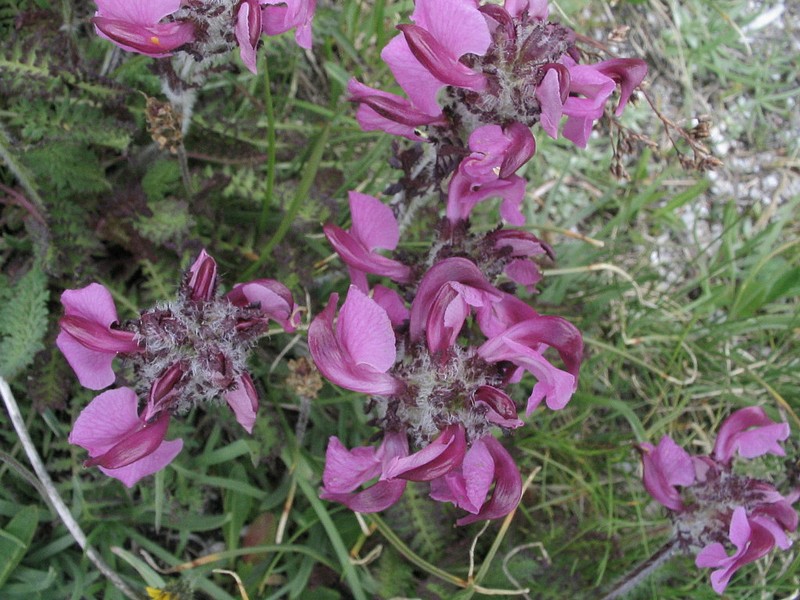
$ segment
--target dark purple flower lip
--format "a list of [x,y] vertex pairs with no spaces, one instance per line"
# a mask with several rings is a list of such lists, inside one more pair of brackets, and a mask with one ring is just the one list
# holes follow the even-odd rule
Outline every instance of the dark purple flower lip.
[[142,348],[134,341],[135,335],[131,332],[114,329],[104,326],[97,322],[75,315],[66,315],[59,320],[60,328],[87,348],[100,352],[125,353],[141,352]]
[[429,32],[420,26],[408,24],[396,26],[403,34],[410,50],[417,60],[439,80],[446,84],[477,91],[483,90],[486,85],[486,79],[481,73],[477,73],[460,62]]
[[88,459],[84,463],[85,467],[98,466],[110,469],[118,469],[129,465],[153,453],[163,441],[169,425],[169,413],[163,412],[150,422],[142,420],[139,427],[130,433],[102,455]]

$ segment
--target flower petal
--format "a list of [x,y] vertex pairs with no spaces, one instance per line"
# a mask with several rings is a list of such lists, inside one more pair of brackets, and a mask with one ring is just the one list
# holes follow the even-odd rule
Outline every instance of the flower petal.
[[720,427],[712,455],[717,460],[723,463],[729,463],[737,451],[743,457],[751,459],[768,453],[784,457],[785,453],[779,442],[789,438],[790,430],[787,423],[777,423],[770,419],[761,407],[753,406],[735,411],[724,421]]
[[142,478],[155,473],[166,467],[181,452],[183,445],[183,440],[178,439],[169,441],[163,441],[155,451],[139,460],[124,467],[113,469],[98,467],[106,475],[119,480],[127,487],[131,487]]
[[393,479],[397,478],[414,481],[428,481],[442,476],[461,464],[466,450],[466,441],[463,426],[459,424],[454,424],[446,427],[438,437],[424,448],[406,457],[396,457],[389,462],[382,475],[382,479]]
[[105,453],[139,425],[140,421],[138,414],[138,399],[135,392],[131,388],[123,387],[107,391],[95,397],[81,412],[74,424],[68,439],[69,443],[81,446],[87,450],[90,456],[98,456]]
[[396,359],[395,336],[388,315],[377,303],[354,286],[351,286],[346,299],[340,311],[337,326],[337,337],[356,365],[367,365],[380,372],[385,372],[392,367]]
[[[351,390],[376,395],[390,395],[403,389],[403,384],[390,375],[378,371],[366,364],[359,365],[342,343],[338,328],[343,326],[339,323],[335,332],[333,323],[338,295],[332,294],[327,307],[314,319],[309,328],[308,335],[309,349],[317,367],[324,376],[334,383]],[[354,332],[349,334],[349,343],[355,343],[362,338],[367,340],[368,348],[379,346],[384,342],[378,338],[376,345],[367,335],[359,335],[359,333],[368,333],[356,322]],[[385,364],[388,353],[382,348],[383,356],[378,358]],[[384,315],[390,334],[394,337],[388,317]],[[369,350],[357,349],[359,355],[368,354]],[[378,323],[382,320],[377,318]]]
[[236,416],[237,421],[247,432],[251,434],[256,419],[256,415],[258,407],[258,396],[253,381],[248,373],[244,373],[237,379],[237,387],[232,391],[224,393],[224,397],[227,403]]
[[511,456],[501,444],[490,434],[478,440],[483,443],[491,456],[494,466],[494,476],[495,486],[490,499],[484,502],[478,514],[468,515],[457,520],[457,525],[462,526],[478,521],[495,519],[505,516],[517,506],[521,498],[522,492],[522,483],[519,471]]

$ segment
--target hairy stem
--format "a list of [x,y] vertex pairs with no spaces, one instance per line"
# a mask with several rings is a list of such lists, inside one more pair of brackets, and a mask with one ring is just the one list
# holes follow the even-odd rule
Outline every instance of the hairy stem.
[[677,540],[673,538],[670,540],[658,550],[648,559],[640,564],[618,581],[612,589],[601,600],[612,600],[620,597],[626,594],[645,581],[648,577],[676,554],[678,549]]

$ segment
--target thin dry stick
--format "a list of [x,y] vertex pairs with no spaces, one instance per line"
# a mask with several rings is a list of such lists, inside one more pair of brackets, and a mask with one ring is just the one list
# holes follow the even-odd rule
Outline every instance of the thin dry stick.
[[17,403],[9,386],[4,378],[0,376],[0,392],[16,432],[32,466],[46,494],[64,525],[92,563],[109,581],[127,597],[133,600],[140,600],[141,596],[137,595],[105,562],[95,549],[89,545],[86,536],[72,515],[58,492],[47,471],[29,435]]
[[211,572],[222,574],[225,574],[233,577],[236,582],[239,592],[241,595],[243,600],[249,600],[249,597],[247,593],[243,583],[239,575],[235,572],[229,570],[221,569],[215,569]]

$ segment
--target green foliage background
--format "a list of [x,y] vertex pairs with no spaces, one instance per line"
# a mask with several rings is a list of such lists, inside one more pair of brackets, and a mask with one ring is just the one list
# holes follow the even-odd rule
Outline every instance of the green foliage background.
[[[214,568],[236,571],[251,598],[481,598],[481,589],[529,589],[528,598],[594,598],[669,537],[670,523],[642,489],[633,443],[669,435],[695,453],[709,451],[717,425],[734,408],[758,403],[794,427],[786,460],[762,461],[755,468],[774,475],[782,490],[797,484],[800,370],[797,342],[800,281],[797,117],[790,101],[797,93],[796,43],[799,16],[787,5],[782,36],[747,28],[757,16],[745,0],[666,2],[655,0],[606,4],[576,0],[559,1],[552,17],[600,41],[617,25],[632,26],[620,54],[644,57],[650,65],[649,92],[657,109],[688,130],[704,112],[730,149],[715,177],[683,168],[652,110],[642,101],[627,111],[622,124],[653,140],[635,144],[622,160],[628,180],[609,174],[620,129],[604,124],[586,152],[537,134],[538,154],[526,169],[528,227],[554,245],[559,261],[531,301],[542,313],[563,315],[584,331],[587,348],[579,392],[563,412],[538,411],[505,442],[526,476],[536,473],[510,526],[453,528],[457,510],[429,501],[424,486],[412,486],[398,505],[376,518],[357,519],[349,510],[317,499],[327,437],[337,435],[350,447],[371,441],[362,396],[329,386],[308,403],[287,382],[288,360],[308,355],[303,335],[276,334],[259,346],[251,366],[263,399],[253,437],[246,437],[221,407],[172,424],[169,437],[183,437],[186,448],[169,468],[129,490],[95,470],[82,468],[83,450],[66,443],[71,424],[94,394],[80,388],[55,346],[62,290],[100,281],[112,291],[122,320],[173,296],[182,271],[203,246],[218,260],[226,285],[258,276],[286,282],[311,319],[334,291],[346,290],[347,275],[320,232],[322,222],[347,223],[347,190],[379,194],[399,175],[388,165],[392,139],[359,130],[344,90],[350,76],[385,89],[393,83],[378,54],[413,7],[411,1],[351,0],[318,3],[312,52],[301,51],[289,35],[264,40],[257,77],[243,69],[235,55],[218,64],[200,92],[185,145],[192,186],[191,198],[184,189],[178,157],[157,149],[146,129],[145,98],[162,94],[150,58],[122,53],[92,32],[93,3],[82,0],[8,0],[0,9],[0,113],[0,374],[12,382],[32,437],[67,504],[105,560],[143,595],[145,585],[222,600],[241,597],[234,580]],[[38,492],[13,429],[5,419],[0,430],[0,557],[0,595],[4,598],[121,598],[120,594],[95,571]],[[791,597],[800,585],[797,552],[791,549],[740,571],[727,590],[731,598]],[[713,598],[706,571],[695,570],[690,557],[676,557],[634,595],[639,598]],[[401,243],[408,252],[424,248],[431,234],[419,225]],[[478,231],[496,226],[496,205],[486,205],[473,218]],[[217,560],[162,572],[213,553]],[[752,196],[774,174],[782,184]],[[309,418],[304,438],[296,437],[297,422]],[[692,149],[678,140],[678,150],[690,158]]]

